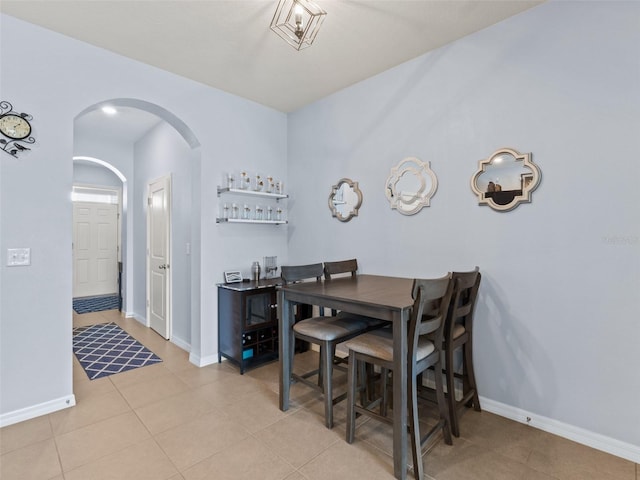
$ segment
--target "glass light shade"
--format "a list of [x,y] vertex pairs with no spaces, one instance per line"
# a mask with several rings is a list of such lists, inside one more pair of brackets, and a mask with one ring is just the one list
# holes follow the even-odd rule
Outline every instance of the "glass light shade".
[[311,46],[327,13],[314,3],[308,0],[279,0],[279,2],[271,24],[271,29],[288,43],[296,49],[300,50]]

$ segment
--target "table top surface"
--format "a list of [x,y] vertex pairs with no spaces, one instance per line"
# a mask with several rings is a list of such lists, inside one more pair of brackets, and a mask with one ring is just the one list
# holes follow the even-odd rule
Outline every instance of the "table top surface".
[[241,291],[247,291],[278,286],[283,284],[282,278],[278,277],[267,279],[266,278],[260,279],[258,282],[251,280],[250,281],[244,280],[240,282],[226,283],[221,283],[217,284],[218,287],[230,290]]
[[332,300],[364,304],[394,310],[401,310],[413,306],[412,291],[413,279],[407,278],[372,275],[363,274],[352,277],[336,278],[319,282],[306,282],[286,285],[278,287],[290,296],[304,296],[310,299],[325,300]]

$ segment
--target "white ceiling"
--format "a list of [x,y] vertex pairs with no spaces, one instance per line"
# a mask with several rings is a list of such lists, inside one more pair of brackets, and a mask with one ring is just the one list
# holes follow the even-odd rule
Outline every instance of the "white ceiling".
[[134,143],[143,137],[152,129],[164,121],[161,118],[143,109],[121,106],[117,106],[117,114],[113,116],[104,114],[100,108],[87,111],[78,117],[74,123],[74,134],[75,138],[98,139],[104,142],[128,144]]
[[278,0],[137,0],[0,0],[0,11],[18,18],[265,105],[284,112],[289,112],[355,83],[539,4],[545,0],[316,0],[328,14],[314,44],[307,49],[298,52],[269,29]]

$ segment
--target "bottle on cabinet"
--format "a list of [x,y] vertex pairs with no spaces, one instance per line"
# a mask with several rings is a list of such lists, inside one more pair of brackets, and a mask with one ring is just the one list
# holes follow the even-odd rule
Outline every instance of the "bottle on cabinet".
[[261,270],[260,265],[258,261],[254,261],[252,265],[252,277],[253,281],[258,282],[260,278],[260,272]]

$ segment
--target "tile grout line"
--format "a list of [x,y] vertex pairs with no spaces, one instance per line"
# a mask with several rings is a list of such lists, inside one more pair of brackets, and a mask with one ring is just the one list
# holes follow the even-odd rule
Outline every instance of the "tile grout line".
[[285,464],[291,467],[293,471],[287,474],[282,480],[286,479],[288,477],[294,473],[298,473],[306,479],[307,477],[302,474],[297,468],[286,459],[280,455],[275,451],[266,443],[262,440],[256,436],[256,434],[270,427],[268,426],[257,432],[249,432],[250,436],[261,444],[275,457],[276,457]]
[[[148,439],[148,438],[134,444],[122,446],[115,450],[92,459],[87,461],[84,463],[77,465],[70,469],[65,471],[62,465],[61,458],[60,460],[63,476],[65,472],[71,472],[87,465],[105,458],[109,456],[125,450],[130,447]],[[54,437],[54,438],[61,437],[65,435],[69,435],[79,431],[96,425],[102,422],[108,421],[126,415],[131,412],[123,412],[116,415],[85,425],[71,431],[63,433]],[[56,449],[57,447],[57,440],[56,442]]]
[[[152,434],[139,416],[135,409],[133,409],[120,390],[113,382],[113,376],[110,376],[109,380],[114,388],[125,401],[131,411],[133,411],[137,418],[148,432],[150,436],[163,454],[169,461],[169,464],[172,465],[177,473],[170,475],[166,478],[170,478],[174,475],[183,479],[184,476],[182,471],[176,467],[166,453],[158,443],[156,436]],[[529,462],[532,458],[533,452],[540,452],[540,449],[531,447],[529,448],[525,459],[518,460],[502,453],[501,449],[492,447],[490,447],[488,451],[493,451],[494,453],[511,460],[519,463],[535,471],[540,471],[536,468],[529,465]],[[292,468],[292,472],[285,476],[286,479],[289,475],[295,475],[295,472],[302,477],[306,479],[308,478],[300,471],[302,469],[328,449],[341,440],[338,438],[333,441],[321,452],[313,458],[305,462],[300,468],[296,468],[290,463],[273,451],[272,454]],[[640,463],[634,463],[634,468],[627,470],[628,473],[633,475],[634,480],[640,480]],[[478,437],[475,435],[463,439],[471,444],[479,447],[482,446],[482,436]],[[379,451],[385,456],[389,456],[389,454],[369,441],[362,439],[361,441],[366,443]],[[58,456],[58,460],[60,464],[62,478],[66,478],[63,471],[60,456],[60,452],[56,441],[55,445]],[[192,386],[185,381],[184,383],[187,384],[188,388],[185,392],[192,392],[202,385]],[[308,412],[314,412],[309,407],[299,406],[297,410],[304,410]],[[256,436],[262,429],[257,432],[248,432],[250,436],[259,440]],[[265,381],[259,378],[251,378],[258,383],[265,383]],[[53,434],[53,425],[51,417],[47,417]],[[549,478],[558,478],[550,473],[541,472],[545,475],[549,475]],[[277,421],[264,427],[266,429],[271,428]],[[433,477],[426,475],[428,479],[435,480],[435,477]],[[124,325],[119,325],[126,331],[127,331]],[[422,455],[428,455],[429,451],[428,450]],[[53,435],[54,440],[56,440],[57,436]],[[294,414],[296,412],[289,412],[290,414]],[[177,376],[175,372],[170,372]],[[213,453],[212,456],[217,454]]]
[[51,431],[52,438],[56,449],[56,453],[60,470],[60,474],[61,474],[64,480],[65,477],[60,452],[57,439],[57,436],[54,431],[50,416],[52,415],[50,414],[47,415],[47,420],[49,424]]
[[[156,438],[152,434],[151,438],[169,462],[174,468],[177,473],[183,478],[184,478],[183,471],[178,468],[178,467],[169,456],[167,453],[158,442]],[[170,474],[172,475],[166,478],[168,479],[175,475],[176,474]]]

